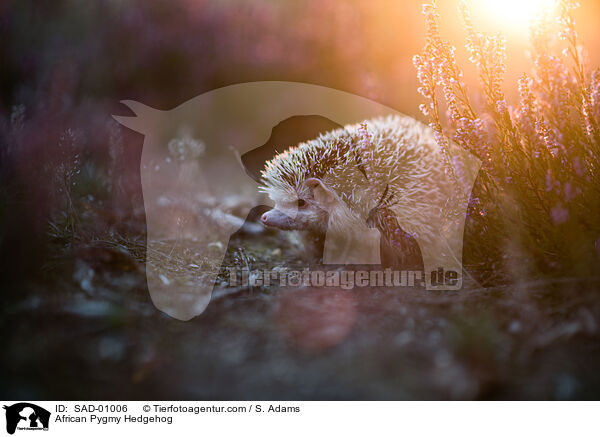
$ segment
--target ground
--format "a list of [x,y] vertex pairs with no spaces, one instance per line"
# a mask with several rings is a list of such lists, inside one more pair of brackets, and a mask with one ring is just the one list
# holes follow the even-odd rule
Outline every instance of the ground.
[[[594,399],[600,391],[598,319],[600,308],[595,295],[599,284],[570,279],[481,288],[469,281],[460,292],[431,292],[420,289],[383,289],[336,290],[280,288],[216,288],[211,302],[203,314],[186,323],[172,319],[153,307],[146,286],[143,239],[86,242],[61,253],[49,264],[43,278],[24,282],[19,297],[3,307],[2,326],[5,360],[1,374],[4,399],[276,399],[289,400],[334,399]],[[230,242],[225,264],[259,266],[274,260],[292,265],[297,254],[280,232],[257,236],[236,234]],[[245,250],[238,250],[243,237]]]

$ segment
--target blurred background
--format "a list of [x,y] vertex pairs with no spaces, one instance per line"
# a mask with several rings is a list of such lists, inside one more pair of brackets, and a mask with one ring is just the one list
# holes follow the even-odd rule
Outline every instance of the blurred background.
[[[201,319],[184,324],[157,313],[148,300],[143,269],[145,229],[139,167],[143,136],[116,125],[110,114],[131,115],[118,101],[135,100],[158,109],[168,110],[206,91],[240,82],[273,80],[305,82],[335,88],[372,99],[423,120],[412,57],[421,51],[426,37],[421,1],[261,0],[139,0],[49,1],[7,0],[0,2],[0,252],[3,360],[0,385],[2,398],[295,398],[583,398],[597,396],[600,381],[593,371],[596,360],[571,362],[570,356],[600,356],[597,341],[585,336],[596,329],[595,318],[576,307],[578,328],[562,326],[553,334],[557,321],[541,317],[528,327],[525,320],[538,310],[516,290],[504,290],[503,304],[490,307],[485,297],[422,301],[423,297],[382,293],[376,297],[304,295],[297,299],[243,293],[211,304]],[[527,21],[542,1],[470,0],[475,26],[485,32],[503,31],[507,39],[506,93],[509,103],[516,103],[518,75],[529,69]],[[581,41],[586,45],[588,65],[600,64],[599,2],[589,0],[576,13]],[[457,0],[445,0],[440,3],[442,36],[457,45],[457,59],[463,67],[468,64]],[[334,323],[344,335],[327,340],[309,329]],[[304,322],[288,325],[289,313],[305,315]],[[465,70],[467,82],[476,82],[476,71]],[[556,337],[540,338],[529,335],[545,330]],[[563,340],[567,343],[547,350],[546,346]],[[584,331],[582,342],[570,340]],[[111,240],[102,246],[89,241]],[[534,373],[536,380],[521,386]]]

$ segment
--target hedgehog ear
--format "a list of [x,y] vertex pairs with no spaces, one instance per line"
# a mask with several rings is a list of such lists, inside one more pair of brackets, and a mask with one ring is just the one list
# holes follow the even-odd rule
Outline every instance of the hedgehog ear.
[[308,178],[305,182],[305,186],[309,189],[314,199],[318,204],[326,209],[330,209],[328,207],[333,204],[335,200],[335,196],[332,190],[323,183],[320,179],[316,178]]

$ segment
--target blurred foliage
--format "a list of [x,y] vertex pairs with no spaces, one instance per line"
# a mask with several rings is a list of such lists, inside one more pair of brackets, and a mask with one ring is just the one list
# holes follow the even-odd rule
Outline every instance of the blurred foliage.
[[[424,5],[427,27],[427,38],[423,54],[414,57],[420,83],[419,91],[427,101],[420,108],[430,119],[441,148],[448,149],[448,137],[479,158],[483,163],[476,188],[471,200],[466,236],[468,247],[465,261],[481,265],[486,274],[502,273],[510,280],[518,282],[530,277],[595,276],[600,254],[600,71],[584,65],[583,51],[575,26],[574,12],[578,6],[573,1],[561,0],[554,11],[543,11],[531,29],[533,67],[530,72],[524,72],[518,82],[519,104],[508,105],[503,87],[506,68],[505,39],[500,35],[489,36],[475,30],[467,8],[463,5],[462,12],[466,35],[466,49],[478,72],[481,98],[474,100],[455,55],[456,48],[441,38],[438,23],[440,18],[436,2]],[[458,166],[454,178],[461,177]]]
[[[483,93],[456,90],[462,79],[450,80],[465,54],[454,53],[436,32],[435,9],[427,9],[427,49],[418,62],[418,79],[410,59],[424,41],[419,2],[309,0],[297,1],[117,0],[36,2],[32,0],[0,1],[0,210],[0,264],[4,303],[0,323],[6,344],[1,386],[6,398],[79,398],[83,386],[89,398],[242,398],[361,399],[592,398],[598,394],[598,284],[593,271],[598,259],[597,130],[598,80],[577,56],[579,43],[567,40],[571,59],[552,54],[544,42],[551,29],[536,36],[534,70],[502,95],[502,40],[480,35],[467,25],[470,51],[483,80]],[[177,249],[163,241],[148,249],[139,171],[142,137],[115,124],[109,114],[127,114],[117,101],[130,98],[166,110],[196,95],[221,86],[254,80],[302,81],[333,87],[372,98],[416,117],[420,89],[441,85],[450,105],[427,91],[428,103],[439,102],[435,127],[486,161],[472,200],[464,250],[469,269],[495,287],[481,288],[469,278],[464,291],[453,293],[425,293],[421,290],[361,290],[351,293],[328,290],[274,290],[225,287],[225,272],[204,315],[185,324],[168,318],[151,306],[143,262],[155,263],[172,275],[194,280],[203,258],[192,241],[178,241]],[[233,237],[223,267],[266,268],[275,264],[298,268],[302,250],[278,233],[239,233]],[[218,198],[212,206],[234,215],[237,207]],[[440,33],[456,23],[450,18],[441,23]],[[442,116],[450,108],[449,124]]]

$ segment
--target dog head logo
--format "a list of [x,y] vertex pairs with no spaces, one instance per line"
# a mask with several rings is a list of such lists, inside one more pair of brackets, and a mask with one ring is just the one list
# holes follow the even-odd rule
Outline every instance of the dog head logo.
[[[359,123],[376,117],[393,115],[409,118],[388,107],[359,96],[320,86],[290,82],[254,82],[229,86],[205,93],[169,111],[157,110],[133,101],[122,101],[136,116],[113,116],[119,123],[145,135],[141,163],[141,177],[147,224],[147,250],[146,269],[149,292],[156,307],[178,320],[188,320],[202,313],[209,302],[231,235],[241,228],[244,222],[238,218],[213,207],[216,199],[241,198],[257,202],[247,208],[261,204],[272,206],[272,202],[258,191],[259,183],[242,165],[243,156],[268,140],[274,126],[292,117],[317,115],[340,126]],[[447,210],[448,199],[415,203],[416,216],[423,222],[436,223],[437,238],[415,237],[420,248],[426,273],[441,268],[458,272],[460,278],[452,285],[441,289],[457,289],[461,287],[462,257],[462,239],[468,199],[480,165],[478,160],[457,146],[451,145],[452,162],[461,162],[460,194],[451,200],[452,220],[441,220],[440,211]],[[325,264],[379,264],[379,231],[366,225],[363,233],[369,237],[355,241],[351,238],[341,243],[326,235],[323,259]],[[187,250],[198,254],[200,260],[182,274],[182,266],[169,264],[168,255]],[[432,146],[439,159],[439,174],[448,174],[447,160]],[[415,121],[424,132],[430,129]],[[292,218],[297,211],[286,211]],[[398,223],[404,228],[410,224]]]
[[51,413],[43,408],[31,403],[17,403],[10,406],[4,406],[6,418],[6,429],[9,434],[14,434],[16,429],[23,430],[47,430],[49,426],[49,422]]

